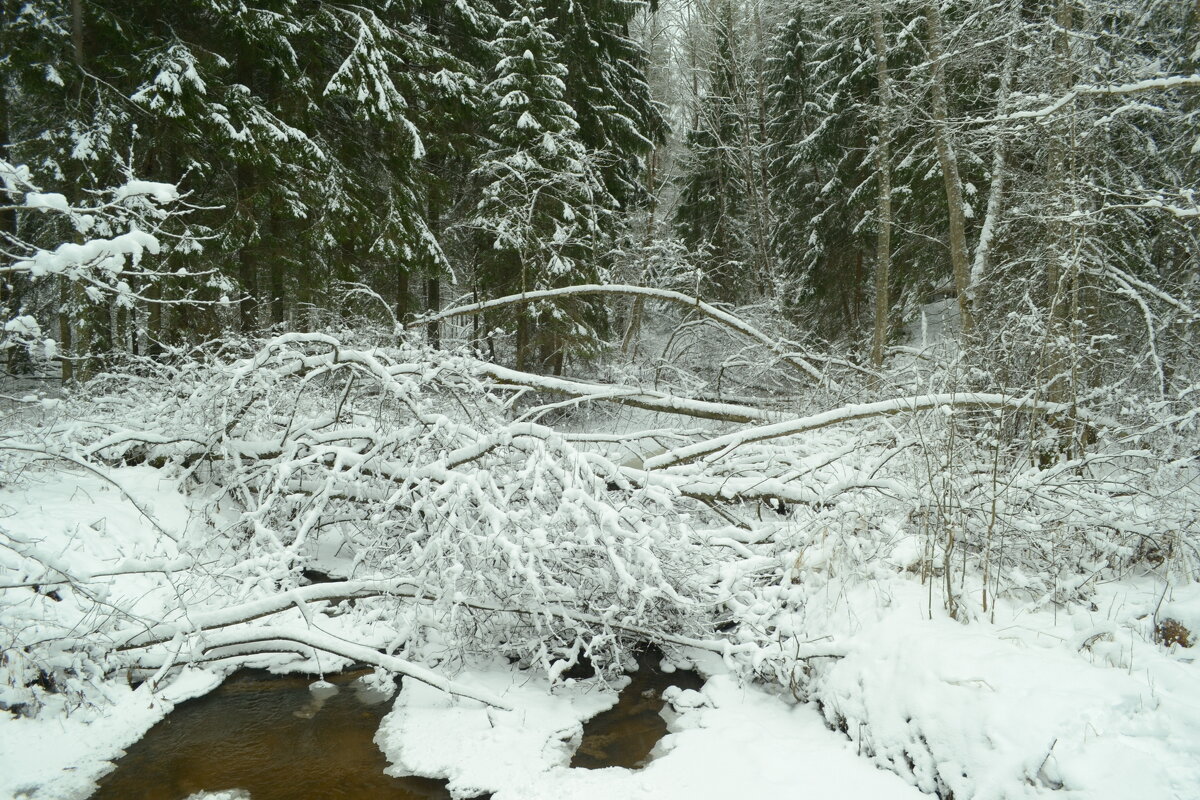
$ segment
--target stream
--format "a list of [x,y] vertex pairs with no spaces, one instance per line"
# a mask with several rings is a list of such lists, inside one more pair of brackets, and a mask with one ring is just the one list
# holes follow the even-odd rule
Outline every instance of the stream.
[[340,691],[323,699],[308,690],[314,676],[280,676],[261,671],[243,670],[229,677],[217,689],[202,697],[184,702],[126,751],[113,772],[101,779],[92,800],[180,800],[200,791],[241,790],[255,800],[382,800],[422,800],[426,798],[450,798],[443,781],[389,777],[383,772],[388,763],[372,739],[381,719],[392,708],[389,697],[364,690],[355,679],[366,672],[326,676]]
[[[372,739],[383,717],[392,707],[391,698],[367,688],[356,679],[370,671],[344,673],[325,678],[338,688],[315,693],[309,689],[313,676],[280,676],[261,671],[244,670],[234,674],[208,695],[182,703],[133,745],[101,781],[91,800],[183,800],[196,793],[236,790],[252,800],[422,800],[450,797],[443,780],[395,778],[383,774],[388,762]],[[693,672],[663,672],[655,658],[645,657],[615,706],[584,724],[584,737],[571,763],[572,768],[640,767],[667,730],[661,711],[663,690],[670,686],[697,690],[704,681]]]

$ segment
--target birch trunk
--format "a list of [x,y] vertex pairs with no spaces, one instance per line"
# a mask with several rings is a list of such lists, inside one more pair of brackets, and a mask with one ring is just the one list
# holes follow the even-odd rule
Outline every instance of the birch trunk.
[[[992,146],[991,180],[987,207],[976,245],[968,288],[968,296],[973,304],[976,290],[986,278],[991,254],[991,246],[1001,219],[1008,167],[1004,132],[998,129],[994,135]],[[1017,46],[1015,42],[1010,42],[1006,48],[997,92],[996,115],[1002,117],[1008,112],[1009,96]],[[1017,20],[1015,4],[1010,4],[1008,16],[1015,31]]]

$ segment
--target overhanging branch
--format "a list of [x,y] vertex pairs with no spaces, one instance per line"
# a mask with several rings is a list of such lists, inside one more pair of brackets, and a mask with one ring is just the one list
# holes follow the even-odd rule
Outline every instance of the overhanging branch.
[[556,289],[533,291],[455,307],[409,322],[405,327],[409,329],[427,326],[449,318],[477,315],[495,309],[538,300],[590,295],[611,295],[645,297],[669,302],[690,308],[765,346],[783,363],[809,378],[837,389],[837,384],[813,365],[809,360],[832,361],[808,354],[804,357],[789,351],[784,343],[770,337],[736,316],[691,296],[674,291],[629,285],[580,285]]

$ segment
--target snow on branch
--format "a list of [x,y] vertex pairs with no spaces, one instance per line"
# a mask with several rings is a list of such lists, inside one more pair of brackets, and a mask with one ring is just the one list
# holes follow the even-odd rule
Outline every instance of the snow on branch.
[[87,237],[82,243],[65,242],[52,249],[13,239],[11,234],[5,234],[6,244],[18,255],[11,263],[0,267],[0,274],[27,274],[35,278],[50,275],[64,275],[75,280],[90,280],[94,283],[111,283],[114,277],[139,266],[144,254],[158,254],[161,248],[160,241],[151,231],[171,214],[169,207],[181,199],[177,188],[171,184],[133,179],[108,191],[106,196],[85,205],[72,205],[61,193],[43,192],[33,182],[28,168],[0,160],[0,196],[7,196],[7,203],[0,203],[0,209],[61,215],[81,235]]
[[245,603],[205,612],[190,612],[186,609],[179,610],[184,616],[177,622],[163,621],[132,635],[117,644],[119,650],[145,647],[170,641],[180,634],[212,630],[247,622],[286,611],[298,605],[375,596],[413,595],[414,585],[406,579],[373,579],[316,584],[269,596]]
[[[188,295],[182,298],[165,298],[145,289],[169,276],[147,264],[147,256],[158,256],[166,249],[164,236],[173,236],[179,249],[198,247],[186,231],[168,231],[169,222],[189,212],[180,206],[181,196],[175,185],[131,178],[122,185],[91,194],[86,200],[71,202],[61,193],[44,191],[34,183],[29,168],[0,160],[0,211],[16,212],[19,216],[49,215],[59,222],[47,227],[64,239],[73,231],[75,241],[25,239],[23,230],[48,226],[23,226],[0,232],[0,276],[10,281],[15,277],[64,280],[81,288],[83,295],[93,302],[112,300],[118,307],[131,308],[137,303],[173,304],[218,304],[218,300],[199,301]],[[52,359],[58,352],[58,343],[45,336],[35,317],[24,314],[1,320],[0,350],[18,346]],[[211,272],[180,269],[168,274],[172,279],[207,276],[212,285],[227,289],[228,283]],[[4,309],[0,314],[14,314],[16,309]]]
[[455,307],[408,322],[406,328],[424,327],[449,318],[481,314],[493,309],[539,300],[586,295],[612,295],[646,297],[685,306],[766,347],[783,363],[818,383],[836,389],[837,385],[831,378],[812,364],[810,360],[822,360],[841,364],[812,354],[801,355],[791,351],[786,343],[769,336],[739,317],[696,298],[676,291],[639,286],[614,284],[610,285],[583,285],[554,289],[527,292]]
[[[988,559],[991,531],[1003,524],[1006,565],[1019,565],[1035,578],[1005,592],[1030,592],[1039,603],[1062,592],[1041,579],[1046,529],[1058,530],[1055,548],[1071,548],[1097,564],[1125,565],[1185,528],[1193,507],[1183,495],[1155,509],[1127,491],[1131,464],[1145,462],[1137,451],[1110,451],[1047,466],[1011,436],[1013,425],[1039,431],[1073,410],[1064,405],[997,393],[932,393],[846,406],[790,420],[749,405],[711,403],[633,387],[529,375],[403,340],[387,346],[357,346],[325,332],[278,335],[241,356],[140,364],[141,375],[102,375],[86,386],[89,412],[71,414],[72,423],[45,431],[37,446],[12,442],[11,454],[30,460],[65,453],[62,463],[102,476],[123,465],[155,465],[196,487],[191,525],[170,538],[144,524],[155,545],[86,566],[59,557],[60,550],[0,532],[0,557],[19,566],[19,579],[0,591],[36,605],[46,618],[17,683],[26,697],[38,670],[71,674],[60,654],[67,651],[89,670],[170,669],[192,663],[235,665],[301,657],[313,666],[328,656],[369,664],[484,703],[500,701],[451,680],[457,665],[498,653],[541,668],[553,679],[585,658],[600,669],[618,669],[634,642],[717,652],[732,668],[792,687],[814,659],[835,659],[853,652],[853,641],[816,635],[791,617],[834,570],[852,576],[861,547],[895,553],[901,570],[911,565],[901,547],[919,523],[936,543],[940,524],[953,526],[955,559]],[[718,436],[695,430],[561,432],[512,411],[513,386],[718,420],[745,427]],[[933,410],[948,413],[920,416],[920,436],[902,437],[889,424],[868,437],[846,423]],[[643,469],[616,463],[609,444],[645,438],[674,448],[645,460]],[[1013,449],[1013,466],[980,463],[968,440],[977,433]],[[958,409],[1032,412],[980,415],[951,437]],[[937,443],[962,436],[962,452],[942,459]],[[796,436],[783,447],[746,446],[825,429],[821,436]],[[112,588],[132,580],[155,588],[125,595]],[[129,491],[127,518],[151,507]],[[945,485],[955,487],[951,511],[938,504]],[[946,589],[956,609],[968,602],[960,591]],[[316,571],[337,580],[307,586]]]
[[[368,646],[349,641],[315,629],[292,625],[272,625],[231,630],[208,635],[204,638],[201,652],[221,655],[222,651],[235,650],[238,656],[248,655],[255,652],[272,653],[280,652],[282,643],[292,643],[384,669],[390,672],[412,678],[449,694],[475,700],[497,708],[508,710],[512,707],[491,692],[452,681],[429,669]],[[136,660],[137,666],[145,668],[158,667],[172,656],[168,652],[160,660],[147,655]],[[258,648],[245,646],[259,644]]]
[[748,406],[704,401],[636,387],[611,384],[596,384],[523,372],[481,361],[474,370],[477,375],[488,377],[502,384],[530,388],[588,400],[604,401],[652,411],[738,423],[765,422],[777,419],[779,414]]
[[[234,588],[217,609],[182,608],[162,621],[112,638],[123,651],[161,648],[180,634],[191,642],[193,628],[238,628],[222,646],[247,655],[269,645],[242,641],[257,634],[252,620],[346,595],[358,598],[354,615],[381,608],[403,629],[409,661],[420,661],[426,642],[470,652],[509,652],[547,666],[586,646],[595,664],[619,663],[620,642],[638,627],[684,637],[694,634],[704,588],[676,544],[688,533],[671,506],[672,488],[647,486],[634,506],[607,489],[619,469],[541,424],[509,419],[503,393],[475,359],[412,347],[368,349],[349,347],[325,334],[286,334],[266,343],[250,357],[229,363],[172,365],[172,381],[144,379],[133,405],[119,387],[92,386],[127,421],[123,430],[75,428],[79,450],[108,463],[176,464],[212,486],[242,558],[224,569],[246,577],[252,590]],[[280,593],[318,552],[330,547],[353,554],[364,583]],[[572,615],[596,608],[613,610],[596,618]],[[233,650],[211,650],[205,633],[203,659]],[[273,642],[293,641],[284,636],[260,634]],[[667,403],[669,396],[646,397],[649,402]]]
[[982,122],[998,122],[1041,119],[1051,116],[1061,111],[1078,98],[1087,96],[1124,95],[1149,91],[1193,87],[1200,87],[1200,74],[1167,76],[1121,84],[1097,84],[1079,85],[1053,102],[1039,109],[1014,112],[1009,114],[976,120]]
[[744,430],[674,449],[645,460],[645,467],[650,471],[699,459],[717,453],[723,455],[741,446],[816,430],[830,426],[875,417],[926,411],[941,407],[958,410],[1001,409],[1036,411],[1051,414],[1065,413],[1069,408],[1062,404],[988,393],[944,393],[940,394],[912,396],[865,404],[853,404],[814,415]]

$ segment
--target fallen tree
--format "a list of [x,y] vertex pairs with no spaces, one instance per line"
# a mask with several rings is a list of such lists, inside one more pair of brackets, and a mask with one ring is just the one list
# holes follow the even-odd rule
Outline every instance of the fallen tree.
[[[798,582],[833,563],[850,570],[862,546],[906,527],[921,531],[923,551],[911,566],[940,588],[947,608],[966,619],[1004,592],[1061,599],[1085,591],[1089,577],[1168,552],[1185,571],[1200,563],[1186,525],[1194,491],[1173,487],[1148,517],[1144,501],[1157,486],[1187,486],[1186,475],[1145,451],[1114,447],[1043,469],[1035,458],[1040,426],[1073,414],[1094,421],[1096,415],[1022,394],[934,391],[789,417],[779,408],[713,402],[640,387],[541,376],[418,345],[354,346],[326,333],[291,333],[269,340],[239,358],[151,362],[95,379],[73,402],[72,422],[39,428],[36,441],[6,445],[26,463],[53,461],[112,479],[111,469],[149,464],[192,487],[194,530],[162,530],[154,552],[96,569],[75,570],[14,531],[0,536],[0,548],[16,555],[18,577],[0,587],[5,600],[32,589],[47,625],[36,641],[14,634],[24,685],[71,683],[82,669],[109,675],[133,666],[166,674],[178,665],[259,663],[273,654],[311,666],[360,662],[484,702],[500,702],[448,677],[459,662],[499,653],[557,675],[585,661],[600,670],[620,670],[632,645],[645,641],[718,653],[735,668],[797,689],[810,660],[844,655],[843,642],[822,640],[793,622]],[[514,391],[564,394],[572,405],[640,409],[658,423],[647,429],[564,432],[535,420],[548,405],[513,411]],[[160,576],[161,608],[149,617],[138,605],[114,600],[109,588],[135,576]],[[1045,567],[1067,555],[1091,566],[1068,581]],[[303,585],[313,569],[340,575],[336,583]],[[677,428],[671,419],[705,420],[709,427]],[[984,575],[970,591],[951,578]],[[1142,480],[1134,467],[1177,478]],[[1026,431],[1026,441],[1000,441],[1005,431]],[[126,494],[154,528],[153,510]],[[1004,585],[1009,569],[1035,578]],[[79,610],[59,624],[60,603]],[[1044,529],[1056,530],[1052,546],[1036,535]],[[643,456],[628,463],[623,446]]]

